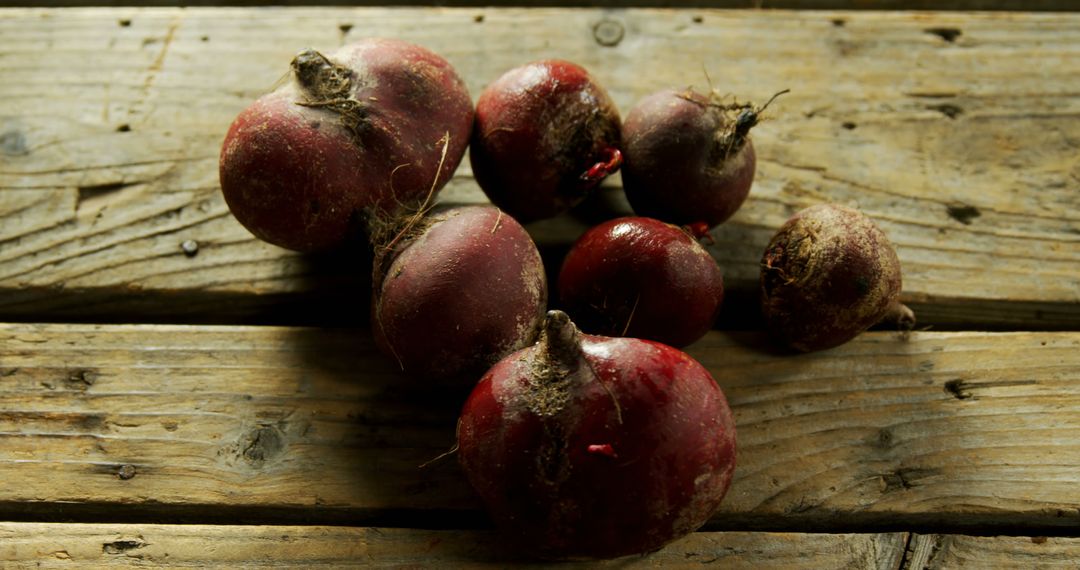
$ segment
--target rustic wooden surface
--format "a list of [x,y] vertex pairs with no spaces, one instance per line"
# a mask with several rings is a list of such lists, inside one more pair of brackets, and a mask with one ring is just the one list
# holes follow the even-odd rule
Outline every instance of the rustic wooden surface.
[[[419,467],[453,445],[456,414],[469,388],[407,379],[374,350],[366,332],[268,327],[218,327],[0,324],[0,480],[22,482],[0,488],[0,515],[39,520],[60,516],[91,520],[131,517],[189,522],[228,522],[237,517],[370,524],[397,523],[424,511],[432,524],[483,525],[487,523],[453,458]],[[871,333],[838,349],[810,355],[777,356],[758,335],[715,332],[688,350],[712,372],[730,399],[737,418],[739,452],[735,483],[710,529],[825,530],[844,532],[909,525],[914,528],[998,530],[1023,526],[1044,531],[1080,528],[1076,475],[1080,467],[1080,333],[917,333],[905,342],[894,333]]]
[[[69,568],[76,565],[203,567],[226,565],[231,568],[320,567],[380,568],[422,567],[457,568],[495,567],[524,562],[518,553],[501,548],[498,536],[490,531],[460,531],[310,526],[243,526],[213,525],[0,523],[0,563],[6,568]],[[730,569],[757,569],[770,567],[792,569],[855,568],[870,570],[943,570],[955,568],[1075,568],[1080,556],[1080,539],[1056,537],[977,537],[957,535],[926,535],[906,533],[820,534],[733,532],[697,532],[650,555],[603,562],[545,564],[530,562],[532,568],[698,568],[707,563]]]
[[[304,257],[257,242],[230,217],[217,188],[216,159],[222,135],[237,112],[281,78],[293,53],[306,45],[324,49],[370,34],[394,35],[426,45],[450,59],[475,95],[500,72],[533,58],[561,56],[586,65],[610,91],[624,114],[639,97],[662,87],[705,84],[705,71],[719,91],[759,101],[785,87],[793,92],[777,101],[756,133],[760,175],[749,201],[731,222],[716,230],[714,251],[733,290],[751,290],[762,251],[773,231],[796,209],[827,200],[857,205],[874,217],[897,245],[905,273],[905,296],[924,322],[940,327],[1075,328],[1080,321],[1080,73],[1080,14],[650,10],[300,8],[271,10],[122,8],[0,11],[0,209],[0,320],[144,320],[220,322],[319,322],[364,299],[364,273],[353,255]],[[598,217],[626,211],[617,198],[617,179],[610,184],[616,205],[533,225],[530,229],[545,251],[557,253]],[[466,162],[443,196],[447,201],[483,201]],[[189,257],[179,247],[187,239],[198,243],[198,253]]]
[[[70,567],[74,564],[105,564],[119,566],[141,566],[165,564],[175,567],[290,568],[329,567],[370,568],[489,568],[524,562],[519,554],[500,547],[498,536],[489,531],[438,531],[405,529],[296,526],[117,525],[0,523],[0,565],[26,563],[27,567]],[[699,568],[704,564],[719,564],[732,569],[778,567],[797,569],[850,568],[896,570],[905,553],[906,533],[848,535],[734,532],[726,533],[695,533],[653,554],[604,562],[546,564],[530,563],[535,568]],[[1046,549],[1078,552],[1076,545],[1056,538]]]
[[1014,568],[1037,569],[1057,569],[1076,568],[1080,562],[1080,540],[1073,538],[1059,538],[1039,536],[1023,537],[977,537],[953,535],[910,535],[901,569],[942,570],[957,568],[978,568],[995,569]]
[[[729,293],[721,328],[687,350],[712,370],[736,410],[740,465],[722,510],[702,530],[650,556],[613,561],[605,566],[939,569],[943,568],[1080,568],[1080,159],[1080,13],[863,12],[901,7],[898,0],[763,0],[762,7],[853,8],[849,11],[707,10],[740,0],[640,1],[683,9],[619,9],[602,0],[589,9],[495,9],[449,0],[463,8],[0,9],[0,359],[0,534],[0,567],[504,567],[527,562],[501,544],[451,456],[425,465],[452,446],[457,411],[469,387],[406,378],[374,350],[366,330],[366,272],[356,251],[303,257],[257,242],[231,218],[217,190],[216,159],[222,135],[236,113],[278,80],[300,47],[327,49],[369,34],[393,35],[429,46],[454,63],[474,96],[503,70],[531,59],[563,56],[591,69],[625,113],[638,98],[658,88],[694,84],[758,100],[790,87],[755,133],[760,175],[745,209],[714,233],[713,253],[724,267]],[[838,349],[809,355],[782,354],[754,329],[756,262],[773,231],[794,210],[826,200],[856,205],[871,214],[897,244],[905,275],[905,297],[925,324],[957,332],[870,333]],[[574,213],[528,227],[553,268],[574,238],[598,219],[629,212],[615,176],[597,199]],[[1064,1],[918,0],[906,8],[1054,10],[1078,8]],[[483,202],[466,162],[442,195],[445,202]],[[187,239],[199,244],[192,256],[179,247]]]
[[[1077,9],[1073,0],[591,0],[587,2],[568,0],[515,0],[508,2],[499,2],[500,6],[545,7],[567,7],[620,8],[637,7],[759,9],[869,10],[973,10],[1068,11]],[[349,5],[354,6],[428,6],[433,3],[415,0],[277,0],[275,5],[304,6]],[[265,6],[265,2],[257,0],[144,0],[137,4],[144,6]],[[130,6],[136,3],[131,0],[25,0],[18,5],[27,6],[42,5],[51,7],[66,6]],[[439,6],[466,7],[489,7],[492,0],[440,0]]]

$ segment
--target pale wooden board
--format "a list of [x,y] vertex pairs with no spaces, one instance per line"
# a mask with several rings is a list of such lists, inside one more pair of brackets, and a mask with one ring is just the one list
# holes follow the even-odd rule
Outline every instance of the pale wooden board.
[[84,564],[119,566],[167,565],[171,567],[290,568],[329,567],[384,568],[492,568],[514,563],[536,568],[698,568],[707,563],[734,569],[757,569],[763,566],[802,569],[837,568],[896,569],[904,553],[906,533],[870,534],[812,534],[740,532],[691,534],[655,553],[613,560],[570,563],[541,563],[507,549],[493,531],[436,531],[407,529],[300,526],[247,526],[0,523],[0,563],[5,567],[53,568]]
[[[604,7],[611,8],[644,7],[703,8],[736,8],[866,10],[1007,10],[1030,11],[1076,11],[1077,5],[1071,0],[593,0],[585,1],[563,0],[516,0],[512,2],[499,2],[504,6],[553,7]],[[433,3],[420,0],[279,0],[274,4],[291,6],[330,5],[425,6]],[[145,6],[263,6],[265,2],[258,0],[144,0],[138,4]],[[19,2],[23,6],[45,5],[50,7],[65,6],[125,6],[133,4],[130,0],[38,0]],[[490,0],[441,0],[439,6],[484,7],[492,5]]]
[[[0,487],[0,517],[39,520],[217,522],[312,522],[467,528],[487,524],[453,457],[420,467],[453,445],[456,414],[469,388],[400,377],[363,332],[270,327],[221,327],[0,324],[0,480],[20,483]],[[1034,533],[1080,527],[1080,333],[916,333],[906,342],[893,333],[870,333],[843,347],[811,355],[780,356],[757,335],[714,332],[688,350],[710,369],[731,400],[737,418],[739,451],[735,482],[710,530],[806,530],[846,532],[896,528],[994,531],[1023,527]]]
[[609,561],[548,564],[529,560],[520,553],[509,550],[494,531],[447,531],[367,527],[34,523],[0,523],[0,563],[6,568],[69,568],[75,565],[202,567],[259,568],[291,567],[426,567],[455,568],[500,567],[513,562],[535,568],[696,568],[706,564],[732,569],[787,568],[794,569],[853,568],[889,570],[943,570],[955,568],[1075,568],[1080,558],[1080,539],[1056,537],[984,537],[898,533],[866,534],[820,534],[698,531],[652,554]]
[[1033,570],[1054,569],[1074,569],[1080,566],[1080,539],[1070,538],[1034,536],[1030,537],[978,537],[958,535],[910,535],[902,568],[925,570],[944,570],[958,568],[1021,568]]
[[[751,289],[765,243],[789,213],[824,200],[857,205],[874,217],[897,244],[905,273],[905,295],[928,324],[1073,329],[1080,316],[1080,14],[670,10],[434,8],[118,9],[10,9],[0,13],[0,221],[0,315],[10,318],[273,320],[290,311],[326,319],[359,297],[364,275],[350,259],[312,260],[257,242],[231,218],[217,188],[216,159],[222,135],[237,112],[281,78],[293,53],[308,45],[324,50],[369,34],[390,35],[421,43],[450,59],[475,95],[502,71],[531,59],[560,56],[584,64],[612,94],[624,114],[639,97],[660,88],[693,84],[704,89],[706,70],[717,90],[760,101],[782,88],[790,88],[755,133],[760,173],[749,201],[730,223],[715,231],[717,256],[733,289]],[[555,255],[597,218],[564,217],[529,228],[545,250]],[[448,201],[484,201],[465,164],[443,196]],[[592,31],[603,19],[623,28],[623,39],[614,47],[600,46]],[[197,256],[186,257],[178,245],[189,238],[200,243]]]

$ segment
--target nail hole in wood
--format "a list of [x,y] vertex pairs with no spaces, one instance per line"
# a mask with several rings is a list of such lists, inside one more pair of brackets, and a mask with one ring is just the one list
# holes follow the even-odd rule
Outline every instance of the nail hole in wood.
[[952,43],[963,33],[959,28],[943,27],[932,27],[924,30],[925,33],[935,35],[941,38],[947,42]]
[[193,257],[197,255],[199,250],[199,244],[194,240],[184,240],[180,245],[180,248],[187,257]]
[[953,219],[965,225],[970,225],[973,219],[981,216],[981,212],[975,206],[964,204],[946,206],[948,215]]
[[963,109],[957,105],[949,104],[941,104],[937,105],[932,105],[927,107],[928,109],[940,112],[941,113],[950,119],[955,119],[963,113]]

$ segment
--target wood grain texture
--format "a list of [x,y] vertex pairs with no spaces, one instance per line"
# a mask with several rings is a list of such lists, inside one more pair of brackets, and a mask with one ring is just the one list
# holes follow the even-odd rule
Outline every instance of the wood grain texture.
[[[217,188],[217,152],[225,130],[238,111],[281,78],[293,53],[306,45],[325,50],[367,34],[391,35],[424,44],[450,59],[475,95],[505,69],[539,57],[562,57],[584,64],[607,87],[623,113],[645,94],[667,86],[705,85],[704,70],[719,91],[759,101],[785,87],[793,90],[769,109],[769,119],[755,131],[760,171],[751,198],[733,220],[715,231],[715,254],[732,290],[752,290],[762,250],[775,229],[796,209],[828,200],[856,205],[872,216],[897,245],[905,273],[905,296],[926,323],[947,326],[1074,328],[1080,323],[1080,26],[1080,14],[670,10],[433,8],[121,9],[11,10],[0,12],[0,199],[0,317],[11,319],[118,319],[281,322],[298,313],[314,322],[335,318],[342,305],[362,306],[364,273],[352,255],[309,258],[257,242],[231,218]],[[592,222],[626,211],[614,179],[606,202],[529,228],[545,252],[555,257]],[[442,197],[451,203],[484,201],[466,163]],[[624,31],[616,46],[599,45],[593,31],[601,20]],[[186,239],[199,243],[194,257],[180,250]]]
[[[992,10],[1035,11],[1076,11],[1077,5],[1070,0],[588,0],[515,0],[511,2],[499,2],[500,6],[595,8],[657,7],[680,8],[741,8],[843,10]],[[292,6],[325,6],[329,5],[374,6],[430,6],[431,2],[416,0],[279,0],[274,4]],[[256,0],[145,0],[137,4],[143,6],[264,6],[265,2]],[[136,3],[131,0],[25,0],[18,5],[27,6],[69,7],[82,6],[131,6]],[[487,7],[491,5],[490,0],[441,0],[438,5],[454,7]]]
[[[366,332],[293,328],[8,324],[0,326],[0,480],[21,482],[0,488],[0,516],[9,520],[151,522],[310,522],[460,528],[488,525],[452,457],[420,467],[452,446],[457,412],[469,388],[405,378],[374,350]],[[896,528],[983,532],[1024,527],[1028,532],[1057,534],[1080,526],[1080,333],[916,333],[907,342],[890,333],[870,333],[841,348],[810,355],[780,356],[757,335],[716,332],[688,350],[713,372],[735,409],[739,446],[738,467],[731,491],[708,530],[803,530],[846,532]]]
[[650,555],[602,562],[546,564],[521,558],[520,553],[508,551],[493,531],[450,531],[365,527],[186,525],[143,524],[17,523],[0,523],[0,563],[6,568],[69,568],[76,565],[202,567],[258,568],[331,567],[381,568],[422,567],[459,568],[493,567],[526,563],[533,568],[696,568],[709,563],[732,569],[785,568],[797,569],[852,568],[891,570],[945,570],[955,568],[1074,568],[1080,557],[1080,539],[1057,537],[978,537],[959,535],[923,535],[906,533],[820,534],[740,532],[696,532]]
[[851,568],[895,570],[904,552],[905,533],[838,535],[735,532],[727,533],[694,533],[652,554],[609,561],[569,563],[542,563],[521,558],[521,554],[508,551],[492,531],[434,531],[406,529],[302,526],[247,526],[0,523],[0,564],[7,568],[52,568],[86,564],[139,567],[165,565],[169,567],[286,568],[336,567],[359,568],[496,568],[525,563],[529,568],[699,568],[704,564],[719,564],[732,569],[779,567],[796,569]]
[[1036,570],[1076,568],[1080,561],[1080,539],[1036,536],[1028,537],[977,537],[958,535],[911,535],[901,568],[928,570],[944,570],[958,568],[1022,568]]

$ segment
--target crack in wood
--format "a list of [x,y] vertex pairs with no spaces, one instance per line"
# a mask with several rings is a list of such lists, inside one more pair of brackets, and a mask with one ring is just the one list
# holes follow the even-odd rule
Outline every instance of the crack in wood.
[[980,389],[1002,387],[1037,385],[1039,382],[1035,379],[976,382],[969,381],[959,378],[947,381],[944,385],[944,390],[958,400],[977,399],[971,390]]
[[[13,210],[0,211],[0,215],[5,219],[11,220],[22,217],[25,214],[43,205],[55,203],[55,197],[43,192],[44,196],[40,199],[32,201]],[[36,188],[31,189],[25,188],[7,188],[10,190],[36,190]],[[46,231],[51,231],[56,228],[51,227],[41,228]],[[67,190],[67,187],[59,187],[56,189]],[[0,244],[8,241],[11,239],[4,239]]]
[[[103,171],[133,167],[148,166],[156,164],[169,163],[171,167],[177,164],[212,160],[216,163],[218,159],[218,155],[200,156],[189,156],[183,155],[181,156],[160,158],[137,161],[124,162],[115,164],[105,164],[86,166],[66,166],[45,170],[23,171],[0,171],[0,175],[9,176],[29,176],[48,175],[67,174]],[[210,190],[216,188],[205,187]]]
[[142,183],[140,181],[132,182],[120,181],[100,184],[81,186],[77,188],[76,206],[75,207],[76,212],[83,208],[86,203],[98,201],[104,197],[124,190]]
[[882,486],[882,493],[889,493],[894,491],[911,489],[921,485],[918,481],[924,478],[940,474],[940,470],[931,468],[899,468],[891,472],[880,475]]
[[950,119],[955,119],[964,113],[963,108],[954,104],[942,103],[944,104],[928,105],[927,109],[939,112]]
[[894,570],[909,570],[910,568],[911,547],[914,534],[915,533],[907,532],[904,535],[902,553],[897,565],[894,568]]
[[947,205],[946,208],[949,217],[965,225],[970,225],[973,219],[981,216],[980,210],[974,206],[965,204],[961,204],[959,205]]
[[141,537],[133,539],[124,539],[103,543],[102,548],[102,553],[113,555],[127,555],[130,551],[140,549],[146,547],[148,543]]
[[925,33],[937,36],[949,43],[955,43],[956,39],[962,35],[962,30],[954,27],[931,27],[924,30]]
[[175,36],[176,31],[179,26],[179,22],[174,20],[170,24],[164,37],[161,49],[148,69],[148,74],[143,86],[148,92],[151,87],[158,73],[162,68],[167,54]]
[[[151,215],[129,223],[129,225],[142,224],[150,224],[152,231],[133,235],[118,241],[108,242],[66,255],[60,261],[74,257],[82,257],[101,252],[123,245],[145,239],[174,233],[208,223],[213,220],[227,217],[231,215],[228,211],[219,212],[215,214],[194,219],[186,223],[164,227],[152,227],[178,218],[190,204],[186,204],[163,211],[155,212]],[[148,259],[170,256],[174,253],[168,253],[150,256],[146,258],[126,259],[111,265],[96,267],[88,271],[68,276],[66,280],[71,280],[102,271]],[[59,244],[53,243],[27,254],[56,250],[62,245],[79,241],[84,242],[92,236],[105,234],[112,229],[85,235],[74,235]],[[4,275],[0,277],[8,280],[27,275],[58,262],[56,257],[44,259],[39,263],[16,273]],[[178,272],[189,272],[191,268],[185,267]],[[255,238],[243,240],[253,242]],[[0,246],[5,243],[0,240]]]
[[899,570],[926,570],[935,566],[935,559],[940,552],[947,547],[948,537],[937,534],[928,534],[912,533],[905,552],[905,561]]
[[954,379],[944,383],[944,390],[955,398],[960,400],[969,399],[974,396],[964,388],[964,380],[960,379]]
[[941,98],[950,98],[957,97],[959,94],[953,91],[911,91],[907,92],[902,92],[902,95],[909,97],[938,99]]

